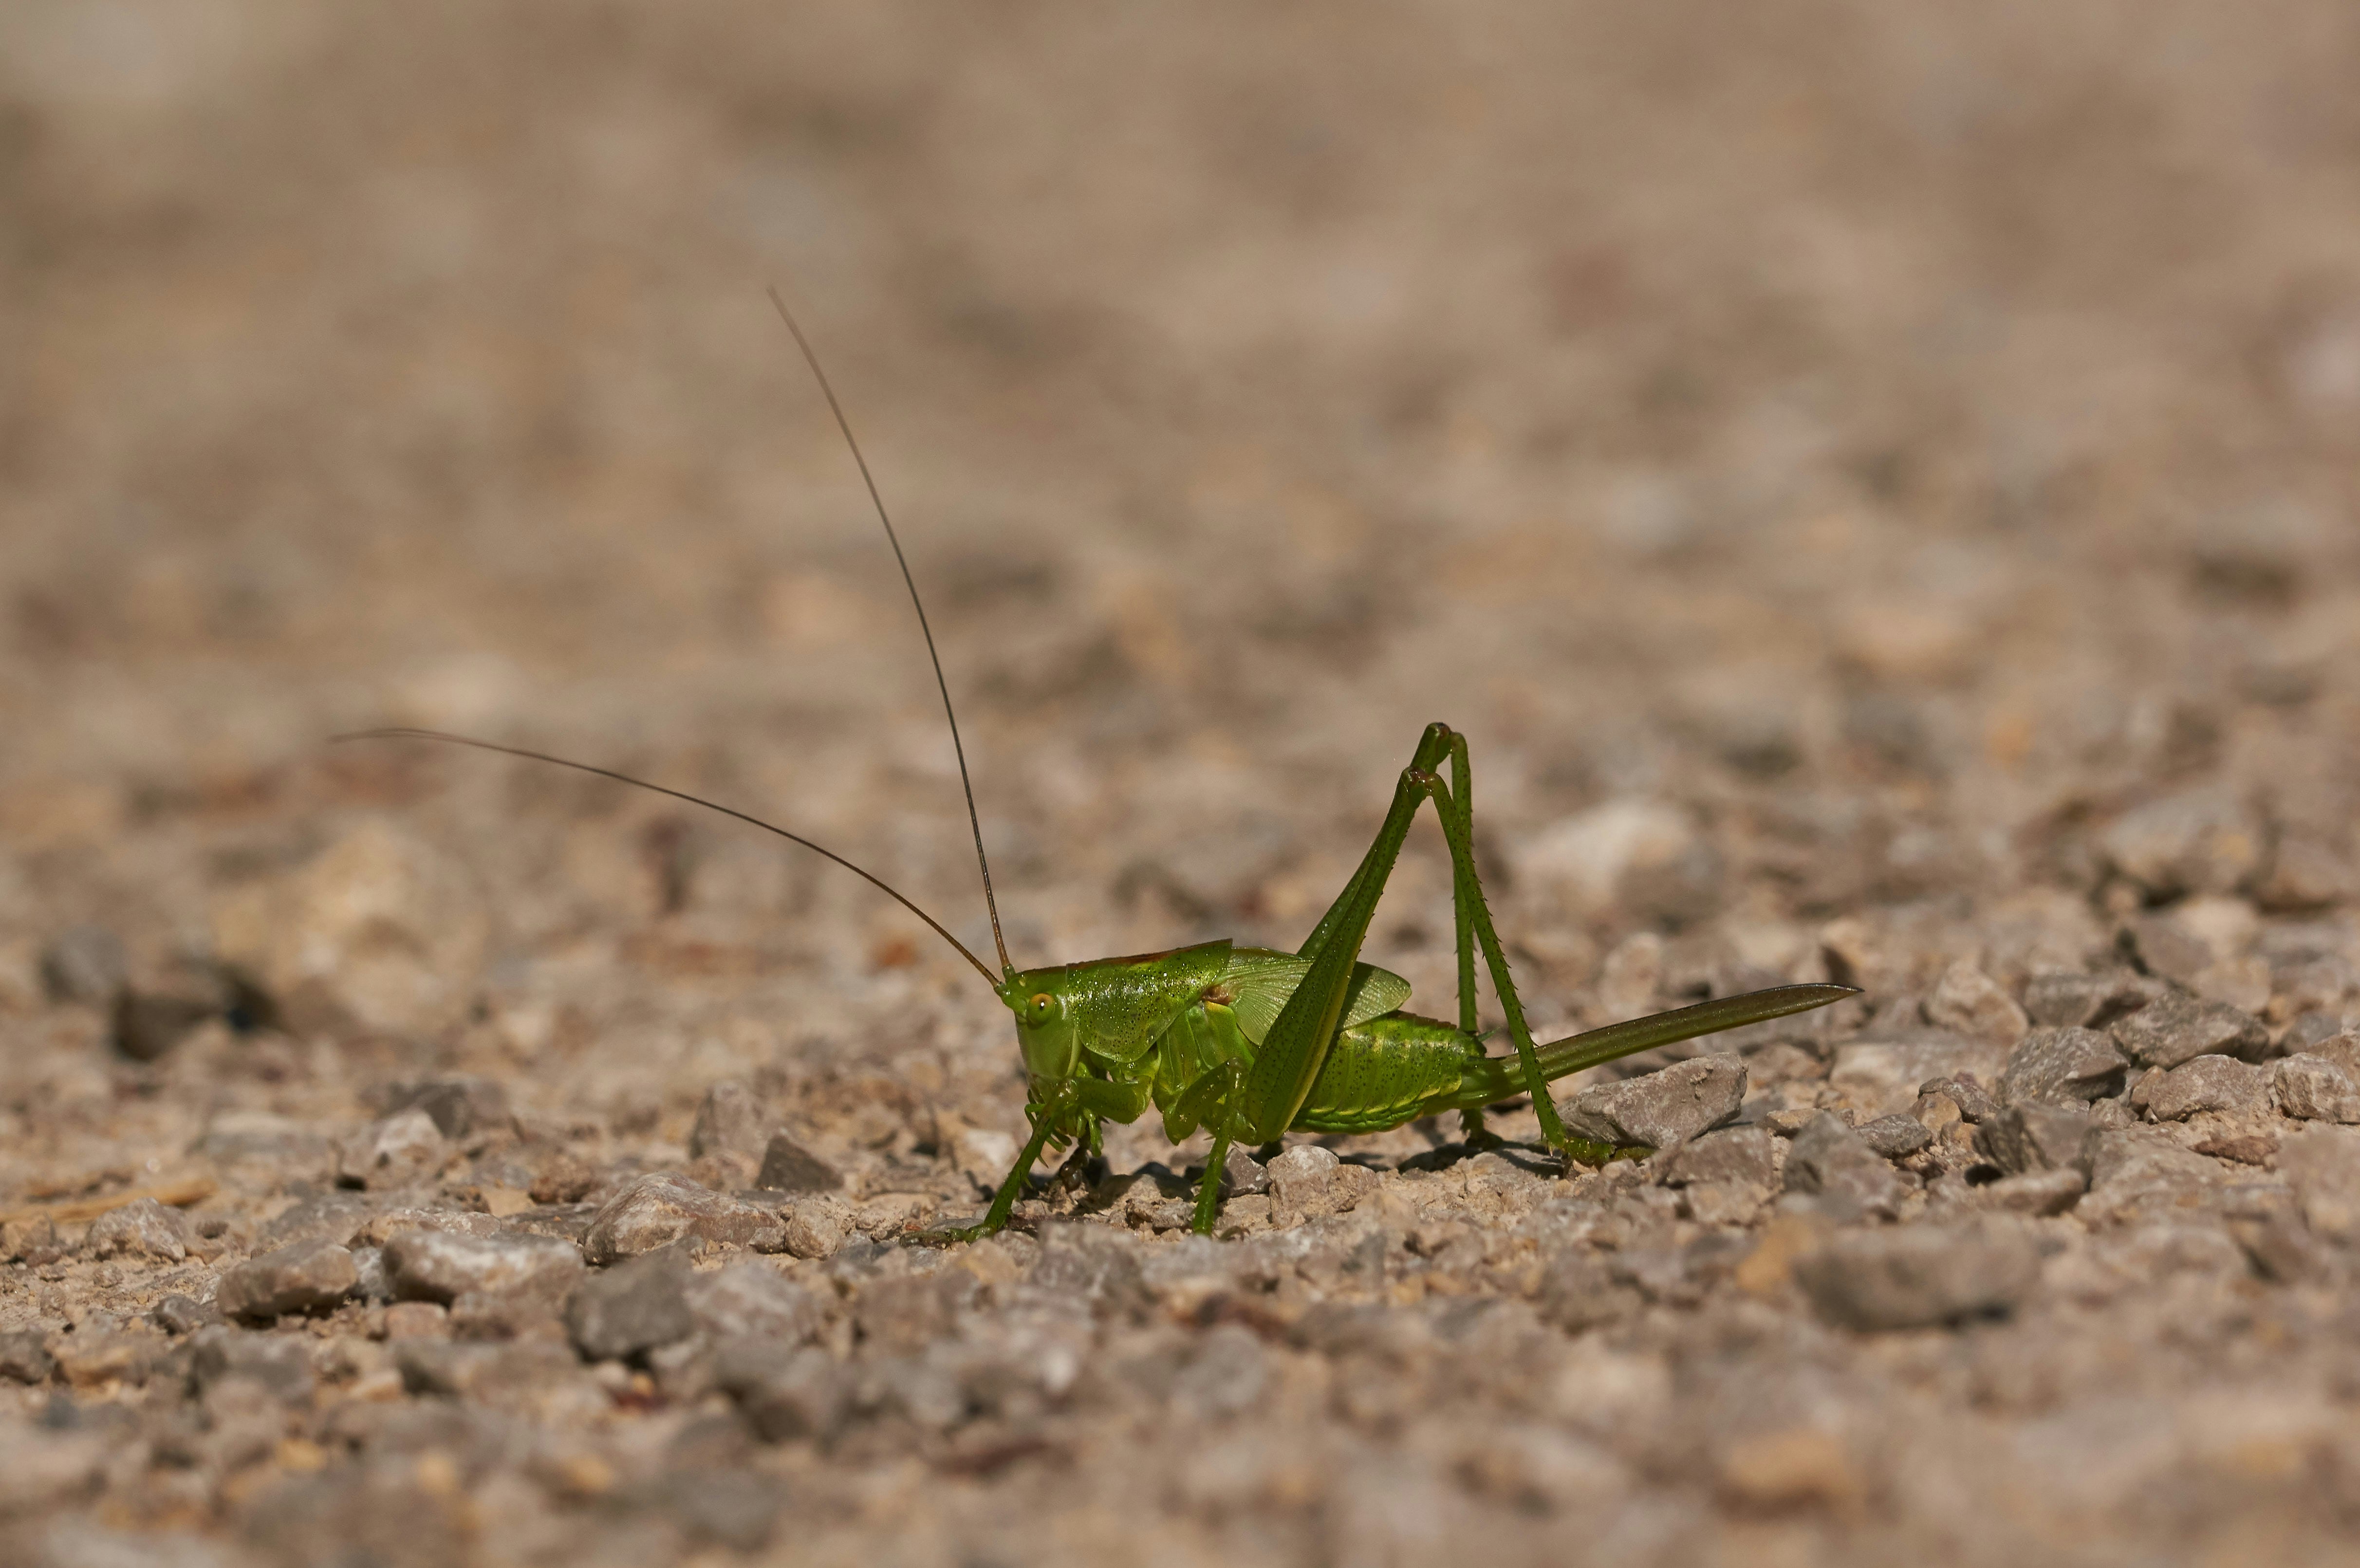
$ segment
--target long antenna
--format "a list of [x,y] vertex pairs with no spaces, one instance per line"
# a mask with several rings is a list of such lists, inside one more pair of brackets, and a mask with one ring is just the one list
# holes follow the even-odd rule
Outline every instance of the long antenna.
[[909,909],[959,953],[996,990],[1000,983],[981,960],[938,921],[897,889],[866,869],[807,838],[725,805],[610,769],[535,751],[422,728],[399,726],[372,729],[331,736],[332,743],[380,739],[420,739],[460,746],[557,766],[606,779],[708,809],[789,840],[859,876]]
[[878,488],[840,403],[816,355],[775,284],[768,288],[769,296],[812,371],[855,460],[890,545],[916,611],[951,730],[993,935],[1004,974],[1013,974],[997,908],[970,779],[952,702],[923,605],[906,559]]

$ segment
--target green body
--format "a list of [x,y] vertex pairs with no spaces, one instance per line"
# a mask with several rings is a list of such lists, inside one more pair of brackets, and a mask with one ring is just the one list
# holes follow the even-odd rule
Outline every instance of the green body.
[[[1383,828],[1351,880],[1296,954],[1217,942],[1164,953],[1006,973],[998,993],[1015,1017],[1026,1070],[1032,1135],[980,1225],[934,1236],[967,1237],[1000,1229],[1043,1149],[1077,1144],[1095,1150],[1103,1122],[1131,1123],[1154,1107],[1175,1142],[1206,1127],[1215,1138],[1196,1208],[1196,1229],[1211,1230],[1227,1150],[1232,1142],[1268,1143],[1290,1129],[1324,1133],[1372,1132],[1450,1110],[1464,1116],[1470,1137],[1481,1137],[1481,1108],[1529,1094],[1548,1143],[1574,1161],[1591,1164],[1646,1150],[1603,1144],[1568,1133],[1545,1087],[1549,1081],[1640,1051],[1825,1005],[1852,993],[1847,986],[1797,985],[1723,998],[1539,1045],[1533,1041],[1474,870],[1465,740],[1439,724],[1429,727],[1400,783]],[[1401,1010],[1412,989],[1404,979],[1356,960],[1375,907],[1419,803],[1433,800],[1452,857],[1461,1014],[1456,1025]],[[1480,953],[1504,1012],[1512,1054],[1490,1055],[1475,1029],[1475,963]],[[1435,770],[1449,761],[1448,783]]]

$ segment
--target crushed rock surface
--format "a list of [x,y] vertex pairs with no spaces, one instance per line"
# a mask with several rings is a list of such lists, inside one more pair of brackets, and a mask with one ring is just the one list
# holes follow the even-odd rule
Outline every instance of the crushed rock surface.
[[[2349,7],[2297,0],[2145,23],[1932,6],[1216,6],[1104,12],[710,3],[621,15],[25,3],[0,20],[0,1560],[60,1568],[600,1563],[2333,1563],[2360,1546],[2360,245]],[[382,723],[438,725],[614,766],[769,815],[869,866],[989,953],[936,694],[856,475],[759,290],[781,274],[847,397],[928,592],[1018,962],[1061,962],[1224,937],[1292,947],[1350,874],[1426,720],[1469,735],[1486,886],[1542,1038],[1765,985],[1838,979],[1859,997],[1559,1084],[1583,1125],[1666,1140],[1648,1160],[1562,1171],[1516,1106],[1475,1147],[1448,1121],[1232,1155],[1218,1236],[1185,1231],[1206,1139],[1171,1147],[1150,1119],[1036,1181],[1007,1234],[944,1248],[911,1237],[979,1212],[1025,1131],[1012,1030],[962,962],[857,878],[677,802],[498,757],[322,737]],[[1448,866],[1421,827],[1366,952],[1453,1015]]]

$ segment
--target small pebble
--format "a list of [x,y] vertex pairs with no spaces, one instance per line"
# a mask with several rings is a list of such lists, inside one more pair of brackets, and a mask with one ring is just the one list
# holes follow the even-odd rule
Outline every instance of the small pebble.
[[1933,1142],[1933,1135],[1918,1119],[1907,1114],[1896,1114],[1873,1119],[1854,1129],[1861,1140],[1877,1154],[1888,1160],[1903,1159],[1925,1149]]
[[314,1241],[267,1253],[225,1271],[216,1290],[215,1305],[224,1318],[251,1322],[265,1322],[283,1314],[324,1310],[343,1300],[357,1284],[357,1272],[348,1249],[326,1241]]
[[2095,1158],[2098,1129],[2089,1113],[2077,1107],[2057,1106],[2032,1102],[2010,1106],[1977,1128],[1976,1147],[1983,1155],[2010,1175],[2070,1169],[2086,1180]]
[[41,953],[39,967],[43,985],[51,1000],[101,1006],[110,1005],[127,982],[129,958],[119,938],[104,928],[87,924],[70,927],[52,939]]
[[187,1257],[189,1235],[187,1218],[178,1210],[165,1206],[153,1197],[142,1197],[102,1214],[93,1222],[84,1240],[84,1250],[93,1258],[129,1257],[180,1261]]
[[688,1148],[693,1160],[727,1153],[761,1157],[766,1151],[759,1105],[746,1085],[733,1079],[714,1083],[701,1101],[690,1135]]
[[760,1170],[754,1184],[761,1190],[799,1193],[839,1191],[843,1184],[841,1174],[783,1131],[773,1135],[763,1149]]
[[564,1318],[571,1339],[585,1359],[599,1360],[632,1356],[686,1337],[698,1327],[687,1296],[688,1260],[672,1247],[628,1259],[583,1280],[565,1304]]
[[36,1385],[47,1382],[55,1369],[56,1362],[47,1347],[45,1335],[35,1329],[0,1333],[0,1377],[22,1384]]
[[2033,1103],[2066,1106],[2103,1097],[2120,1088],[2129,1063],[2110,1037],[2088,1029],[2067,1027],[2032,1030],[2010,1055],[2000,1079],[1996,1099],[2009,1105]]
[[1740,1057],[1723,1054],[1697,1057],[1657,1072],[1579,1091],[1565,1112],[1566,1126],[1577,1135],[1610,1143],[1664,1148],[1736,1118],[1744,1097],[1748,1072]]
[[1837,1115],[1822,1112],[1791,1141],[1784,1172],[1786,1191],[1815,1196],[1837,1219],[1866,1214],[1892,1217],[1910,1183]]
[[2224,1056],[2202,1054],[2170,1070],[2146,1094],[2146,1112],[2156,1121],[2182,1120],[2199,1112],[2239,1112],[2267,1109],[2271,1098],[2272,1071]]
[[702,1187],[677,1175],[659,1173],[639,1178],[600,1209],[585,1236],[581,1253],[592,1264],[606,1265],[693,1236],[714,1245],[774,1251],[788,1248],[787,1226],[775,1212]]
[[385,1270],[398,1298],[449,1303],[466,1294],[503,1295],[534,1293],[551,1297],[552,1307],[580,1279],[585,1269],[579,1248],[557,1238],[528,1235],[477,1236],[421,1228],[404,1230],[388,1239],[384,1248]]
[[2040,1256],[2029,1238],[2011,1229],[1981,1231],[1916,1225],[1895,1229],[1841,1234],[1795,1264],[1795,1277],[1822,1317],[1841,1326],[1869,1332],[1925,1327],[2003,1313],[2024,1301],[2038,1279]]
[[2202,1000],[2173,990],[2110,1026],[2109,1033],[2126,1057],[2143,1065],[2171,1069],[2202,1055],[2215,1054],[2254,1059],[2268,1047],[2267,1031],[2259,1020],[2224,1003]]

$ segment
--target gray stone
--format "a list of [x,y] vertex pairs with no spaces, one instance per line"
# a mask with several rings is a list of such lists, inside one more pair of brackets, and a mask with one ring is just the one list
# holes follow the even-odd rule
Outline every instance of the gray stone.
[[2139,1127],[2101,1129],[2092,1161],[2089,1193],[2076,1209],[2077,1216],[2089,1225],[2184,1220],[2226,1181],[2222,1167],[2211,1159],[2181,1148],[2156,1130]]
[[2228,1228],[2257,1274],[2266,1279],[2281,1284],[2339,1282],[2347,1270],[2335,1247],[2308,1229],[2300,1218],[2288,1213],[2231,1218]]
[[1920,1096],[1945,1094],[1959,1110],[1961,1119],[1972,1125],[1995,1117],[2001,1108],[2000,1103],[1974,1075],[1967,1074],[1952,1078],[1939,1078],[1928,1081],[1919,1087]]
[[1107,1226],[1072,1221],[1045,1221],[1037,1227],[1041,1251],[1027,1278],[1027,1286],[1050,1300],[1087,1304],[1099,1316],[1135,1315],[1149,1309],[1153,1300],[1143,1279],[1140,1247],[1126,1235]]
[[2070,1168],[2029,1171],[2005,1177],[1973,1190],[1976,1205],[1994,1211],[2037,1216],[2051,1216],[2073,1209],[2087,1189],[2087,1177],[2081,1170]]
[[2032,1239],[2009,1227],[1985,1230],[1949,1229],[1921,1225],[1885,1230],[1841,1234],[1797,1261],[1794,1276],[1822,1317],[1833,1323],[1865,1332],[1928,1327],[2009,1312],[2029,1294],[2040,1275],[2039,1253]]
[[1284,1228],[1311,1219],[1351,1211],[1378,1187],[1377,1173],[1360,1166],[1343,1162],[1329,1149],[1308,1144],[1287,1149],[1266,1166],[1273,1225]]
[[1770,1191],[1777,1185],[1776,1138],[1765,1128],[1736,1127],[1709,1132],[1671,1148],[1655,1160],[1655,1177],[1666,1185],[1679,1187],[1707,1183],[1749,1185]]
[[2012,1048],[2031,1027],[2025,1010],[2001,986],[1972,964],[1961,959],[1946,971],[1923,1007],[1928,1022],[1960,1034]]
[[1855,1128],[1856,1135],[1874,1152],[1886,1160],[1903,1159],[1927,1149],[1932,1142],[1932,1133],[1912,1115],[1896,1114],[1875,1118]]
[[2303,1048],[2311,1054],[2319,1056],[2338,1066],[2360,1083],[2360,1032],[2350,1029],[2340,1029],[2335,1032],[2315,1040]]
[[384,1247],[397,1235],[421,1230],[489,1238],[505,1233],[502,1223],[488,1214],[448,1208],[403,1206],[383,1209],[374,1214],[355,1232],[347,1246]]
[[2360,1237],[2360,1131],[2315,1123],[2282,1139],[2278,1150],[2278,1171],[2294,1190],[2306,1222],[2320,1235],[2345,1242]]
[[16,1419],[0,1420],[0,1519],[14,1520],[52,1507],[78,1501],[102,1486],[111,1452],[118,1446],[98,1431],[59,1430]]
[[426,1040],[459,1018],[475,997],[490,930],[488,913],[468,869],[381,817],[369,815],[301,866],[227,887],[214,905],[211,923],[213,950],[280,1003],[295,1033],[363,1031]]
[[165,1296],[148,1314],[150,1321],[166,1333],[175,1336],[185,1335],[220,1322],[220,1314],[212,1303],[200,1301],[190,1296],[178,1293]]
[[698,1327],[687,1297],[688,1261],[673,1247],[634,1258],[582,1281],[566,1303],[564,1316],[570,1338],[586,1359],[598,1360],[629,1357],[685,1338]]
[[759,1105],[747,1085],[735,1080],[720,1080],[710,1087],[701,1102],[690,1135],[688,1148],[692,1160],[720,1154],[740,1154],[760,1158],[766,1153]]
[[1905,1112],[1914,1105],[1922,1085],[1929,1080],[1994,1075],[2006,1061],[2006,1048],[1992,1041],[1930,1029],[1852,1040],[1837,1047],[1827,1082],[1858,1115],[1872,1117]]
[[2125,968],[2114,968],[2100,973],[2049,973],[2032,976],[2026,985],[2025,1006],[2030,1023],[2036,1027],[2102,1027],[2122,1014],[2143,1007],[2168,989],[2163,982]]
[[388,1117],[410,1110],[423,1111],[444,1138],[462,1139],[508,1125],[510,1114],[508,1088],[497,1080],[470,1075],[453,1075],[395,1086],[388,1094],[383,1109]]
[[2280,1042],[2280,1049],[2288,1054],[2311,1053],[2326,1041],[2341,1037],[2360,1046],[2360,1039],[2347,1029],[2340,1014],[2313,1009],[2299,1015],[2289,1026]]
[[188,1225],[185,1215],[150,1197],[143,1197],[100,1215],[91,1225],[84,1241],[85,1252],[96,1258],[127,1256],[180,1261],[187,1257]]
[[2049,973],[2033,975],[2027,982],[2024,1003],[2029,1024],[2034,1027],[2087,1027],[2099,1018],[2108,987],[2101,976],[2079,973]]
[[2301,1053],[2281,1058],[2270,1064],[2270,1092],[2277,1107],[2286,1116],[2297,1119],[2350,1124],[2360,1123],[2360,1083],[2338,1063],[2322,1055]]
[[55,1360],[47,1348],[45,1335],[34,1329],[0,1334],[0,1377],[18,1383],[38,1385],[48,1381],[55,1369]]
[[578,1282],[585,1269],[580,1251],[571,1244],[556,1238],[529,1235],[478,1236],[459,1232],[411,1227],[390,1236],[384,1248],[385,1270],[396,1298],[452,1303],[466,1294],[499,1297],[529,1295],[555,1307]]
[[218,1325],[198,1331],[191,1345],[190,1376],[194,1390],[202,1395],[231,1377],[246,1378],[263,1388],[276,1400],[291,1403],[310,1399],[315,1381],[309,1337],[252,1333]]
[[113,932],[102,927],[85,924],[70,927],[57,935],[41,953],[39,966],[43,985],[51,1000],[107,1007],[126,985],[129,963],[124,945]]
[[1868,1147],[1841,1117],[1823,1112],[1792,1139],[1784,1171],[1784,1185],[1788,1192],[1815,1195],[1840,1218],[1864,1214],[1891,1217],[1909,1185],[1889,1163]]
[[1198,1338],[1177,1374],[1173,1400],[1179,1412],[1203,1420],[1241,1415],[1256,1407],[1270,1379],[1269,1360],[1259,1337],[1243,1324],[1219,1324]]
[[2260,826],[2234,792],[2220,787],[2203,787],[2138,807],[2119,817],[2100,837],[2100,846],[2114,867],[2156,899],[2186,893],[2228,893],[2260,867],[2264,838]]
[[862,1290],[854,1306],[853,1320],[862,1342],[887,1352],[910,1353],[955,1332],[961,1314],[973,1305],[980,1284],[973,1274],[962,1269],[945,1269],[932,1274],[880,1281]]
[[1998,1084],[1997,1097],[2003,1104],[2038,1104],[2068,1105],[2108,1096],[2119,1089],[2129,1064],[2110,1037],[2089,1029],[2067,1027],[2035,1029],[2010,1055]]
[[1550,1261],[1542,1272],[1537,1305],[1541,1320],[1569,1334],[1579,1334],[1625,1320],[1645,1307],[1645,1299],[1628,1277],[1618,1277],[1602,1258],[1582,1247],[1569,1247]]
[[44,1214],[0,1222],[0,1260],[22,1261],[38,1266],[56,1261],[62,1253],[53,1222]]
[[792,1257],[804,1259],[823,1259],[834,1257],[852,1234],[855,1216],[847,1204],[828,1194],[814,1194],[801,1198],[778,1211],[783,1228],[783,1249]]
[[581,1252],[593,1264],[607,1265],[692,1236],[715,1246],[777,1251],[788,1247],[787,1226],[773,1211],[712,1191],[674,1173],[657,1173],[637,1179],[600,1209],[585,1236]]
[[378,1247],[356,1247],[352,1248],[356,1276],[356,1281],[352,1293],[355,1299],[374,1303],[390,1302],[398,1298],[385,1260],[383,1248]]
[[2255,887],[2255,898],[2264,909],[2278,912],[2319,910],[2360,898],[2360,875],[2350,858],[2327,839],[2298,830],[2282,835],[2273,851],[2269,871]]
[[835,1192],[843,1186],[840,1173],[783,1131],[773,1134],[763,1149],[761,1167],[755,1184],[762,1190],[797,1193]]
[[2011,1105],[1977,1128],[1976,1148],[1984,1157],[2011,1175],[2070,1169],[2086,1181],[2096,1157],[2098,1130],[2085,1110],[2032,1103]]
[[264,1225],[257,1240],[267,1250],[322,1239],[346,1247],[382,1205],[381,1202],[350,1192],[326,1192],[299,1201]]
[[394,1345],[394,1361],[410,1392],[457,1399],[492,1409],[531,1407],[541,1402],[572,1381],[578,1386],[585,1375],[574,1350],[563,1343],[537,1337],[500,1344],[436,1339],[407,1339]]
[[136,1062],[150,1062],[160,1060],[201,1024],[225,1011],[226,994],[201,984],[180,991],[154,993],[126,988],[117,994],[110,1015],[111,1041],[121,1054]]
[[770,1541],[785,1498],[774,1477],[740,1469],[693,1469],[672,1472],[661,1479],[655,1497],[694,1542],[717,1545],[740,1553],[758,1552]]
[[2143,1065],[2169,1069],[2205,1054],[2233,1055],[2251,1060],[2259,1057],[2268,1047],[2267,1032],[2260,1021],[2225,1003],[2204,1001],[2173,990],[2110,1026],[2109,1034],[2130,1059]]
[[122,1330],[99,1326],[93,1319],[73,1333],[58,1337],[50,1345],[62,1380],[75,1388],[94,1388],[115,1383],[136,1385],[145,1382],[163,1351],[163,1341],[147,1323]]
[[714,1368],[715,1384],[732,1399],[760,1438],[772,1443],[806,1439],[825,1441],[839,1432],[850,1412],[856,1375],[820,1349],[803,1347],[785,1341],[757,1337],[729,1341],[717,1347]]
[[685,1301],[698,1328],[716,1341],[754,1336],[801,1344],[819,1332],[825,1320],[825,1306],[811,1290],[781,1275],[774,1267],[743,1260],[716,1270],[689,1275],[684,1285]]
[[2200,1111],[2239,1112],[2267,1109],[2270,1102],[2272,1072],[2226,1056],[2202,1054],[2168,1072],[2147,1092],[2147,1111],[2157,1121],[2181,1120]]
[[1221,1175],[1222,1190],[1225,1196],[1238,1196],[1266,1192],[1270,1182],[1265,1166],[1241,1146],[1232,1143],[1227,1152]]
[[2192,986],[2198,976],[2215,961],[2210,943],[2172,920],[2148,915],[2133,920],[2123,927],[2116,938],[2116,948],[2149,973],[2185,986]]
[[1664,1148],[1732,1120],[1743,1105],[1748,1071],[1739,1057],[1725,1054],[1696,1057],[1655,1073],[1583,1090],[1575,1098],[1564,1118],[1568,1128],[1578,1135],[1605,1142]]
[[447,1143],[431,1115],[422,1109],[409,1109],[379,1120],[340,1141],[337,1150],[337,1175],[343,1183],[377,1191],[411,1186],[437,1173],[449,1151]]
[[225,1319],[262,1323],[284,1314],[325,1310],[342,1301],[357,1284],[357,1272],[348,1249],[324,1240],[279,1248],[231,1269],[223,1275],[216,1289],[215,1305]]

